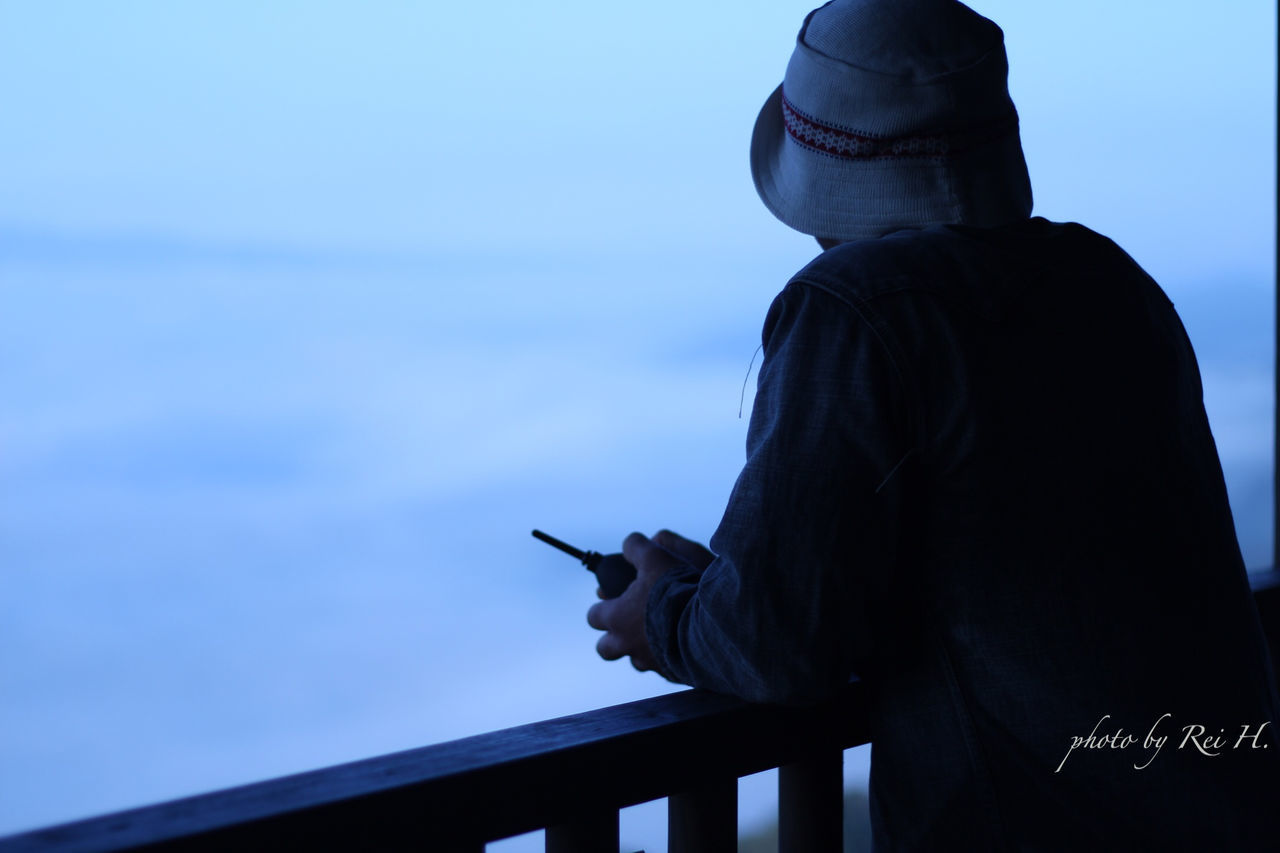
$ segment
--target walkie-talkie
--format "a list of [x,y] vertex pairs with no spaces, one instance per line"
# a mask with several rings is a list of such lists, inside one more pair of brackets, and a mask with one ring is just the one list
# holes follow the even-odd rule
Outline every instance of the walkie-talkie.
[[582,551],[536,529],[531,534],[542,541],[580,560],[587,569],[595,573],[605,598],[615,598],[623,593],[636,576],[636,571],[621,553],[604,555],[594,551]]

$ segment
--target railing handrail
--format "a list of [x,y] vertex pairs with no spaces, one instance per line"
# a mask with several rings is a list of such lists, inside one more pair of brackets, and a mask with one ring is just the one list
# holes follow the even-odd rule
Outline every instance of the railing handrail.
[[[570,826],[613,811],[629,805],[695,792],[673,811],[684,825],[694,820],[701,803],[723,802],[724,782],[769,768],[789,766],[867,742],[869,735],[864,685],[855,681],[825,703],[807,708],[755,705],[705,691],[689,690],[378,757],[0,838],[0,853],[27,851],[107,851],[139,848],[197,850],[286,848],[307,845],[363,849],[479,850],[485,842],[547,827]],[[1274,664],[1280,660],[1280,572],[1252,572],[1250,584],[1273,651]],[[808,783],[799,772],[789,788],[810,797]],[[813,778],[830,778],[830,764]],[[563,849],[593,849],[567,844]]]
[[100,851],[152,847],[195,849],[250,849],[302,844],[389,849],[416,843],[434,849],[469,846],[574,820],[581,815],[632,805],[801,760],[824,749],[845,749],[868,741],[862,684],[853,682],[836,696],[817,706],[802,709],[748,704],[733,698],[697,690],[679,692],[34,831],[0,839],[0,851]]

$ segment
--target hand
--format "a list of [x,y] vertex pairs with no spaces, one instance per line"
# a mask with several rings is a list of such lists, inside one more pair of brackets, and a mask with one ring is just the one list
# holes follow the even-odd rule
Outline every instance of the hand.
[[715,557],[704,546],[663,529],[651,539],[639,533],[632,533],[623,541],[622,554],[636,568],[637,576],[619,597],[598,602],[589,609],[587,619],[589,626],[606,632],[597,643],[597,652],[607,661],[630,655],[633,666],[640,671],[655,670],[656,664],[645,633],[645,618],[649,593],[654,583],[670,569],[683,565],[691,565],[702,571]]

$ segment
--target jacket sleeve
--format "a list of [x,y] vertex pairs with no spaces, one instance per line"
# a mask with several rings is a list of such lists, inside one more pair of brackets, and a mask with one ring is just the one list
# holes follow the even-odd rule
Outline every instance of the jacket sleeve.
[[901,507],[900,468],[910,449],[901,376],[878,334],[856,307],[814,285],[794,281],[774,300],[764,326],[764,356],[747,437],[747,459],[710,546],[716,558],[700,575],[694,568],[673,569],[652,587],[645,628],[660,669],[670,679],[759,702],[807,704],[842,686],[874,652],[873,618],[894,571]]

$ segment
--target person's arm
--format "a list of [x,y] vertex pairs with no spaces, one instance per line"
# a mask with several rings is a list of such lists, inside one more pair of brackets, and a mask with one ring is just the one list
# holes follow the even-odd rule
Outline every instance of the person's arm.
[[852,671],[875,653],[874,616],[883,603],[895,567],[901,510],[903,463],[912,448],[900,374],[878,334],[856,309],[814,285],[793,282],[775,299],[764,328],[765,353],[747,440],[748,457],[710,546],[716,557],[704,568],[674,560],[660,574],[661,555],[649,555],[655,566],[642,586],[647,594],[645,624],[650,665],[673,680],[759,702],[803,703],[816,700],[847,682]]

